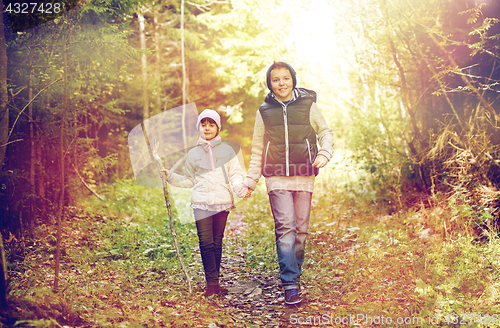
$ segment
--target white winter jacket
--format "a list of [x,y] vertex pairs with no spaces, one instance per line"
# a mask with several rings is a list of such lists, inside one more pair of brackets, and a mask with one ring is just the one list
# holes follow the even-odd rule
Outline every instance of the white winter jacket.
[[233,187],[234,192],[237,196],[243,186],[242,183],[244,176],[237,157],[232,147],[224,142],[222,142],[212,148],[215,170],[210,170],[204,169],[199,166],[204,151],[200,145],[193,148],[188,152],[185,164],[185,176],[174,173],[168,172],[168,182],[174,186],[185,188],[193,188],[191,198],[192,208],[216,211],[228,210],[232,208],[231,192],[223,173],[222,164],[226,169],[227,175]]

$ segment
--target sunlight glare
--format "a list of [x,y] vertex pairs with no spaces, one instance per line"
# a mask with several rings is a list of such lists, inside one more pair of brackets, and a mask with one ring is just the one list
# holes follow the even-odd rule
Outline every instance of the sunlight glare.
[[319,65],[327,70],[331,69],[332,57],[334,57],[338,49],[335,33],[335,24],[336,20],[331,5],[324,0],[313,0],[309,5],[293,6],[289,8],[297,8],[291,13],[292,21],[292,26],[290,36],[290,41],[295,47],[298,53],[304,57],[313,64]]

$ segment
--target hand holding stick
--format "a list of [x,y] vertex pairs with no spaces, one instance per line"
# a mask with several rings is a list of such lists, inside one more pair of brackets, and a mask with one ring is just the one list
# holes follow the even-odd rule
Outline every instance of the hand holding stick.
[[[177,256],[179,260],[187,281],[190,293],[192,294],[192,290],[191,281],[181,253],[179,247],[176,234],[171,207],[168,190],[166,177],[167,173],[166,173],[161,177],[163,187],[164,195],[168,213],[171,232],[176,250]],[[150,154],[151,160],[157,164],[160,171],[167,171],[165,167],[164,162],[158,155],[156,151],[156,147],[159,145],[155,141],[155,148],[153,149],[150,144],[148,136],[143,121],[141,124],[146,143]]]

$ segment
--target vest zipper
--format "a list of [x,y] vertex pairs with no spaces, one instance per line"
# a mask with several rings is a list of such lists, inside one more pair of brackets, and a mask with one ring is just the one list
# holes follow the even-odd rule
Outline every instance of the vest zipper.
[[307,138],[306,140],[308,151],[309,159],[311,164],[312,164],[312,160],[310,148],[310,144]]
[[270,141],[268,141],[266,148],[264,160],[264,165],[263,165],[264,167],[267,163],[268,150],[270,145]]
[[283,110],[284,121],[285,135],[285,158],[286,172],[286,176],[289,176],[289,147],[288,132],[287,113],[287,105],[284,105]]

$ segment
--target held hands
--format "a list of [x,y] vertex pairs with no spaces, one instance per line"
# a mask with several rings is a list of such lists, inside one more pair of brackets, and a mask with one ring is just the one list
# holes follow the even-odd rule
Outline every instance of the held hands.
[[[319,168],[323,168],[328,162],[329,161],[327,157],[323,155],[319,154],[312,165],[315,167]],[[245,185],[244,184],[238,194],[239,199],[240,198],[248,198],[252,195],[253,190],[249,188]]]
[[244,185],[243,185],[238,195],[239,198],[248,198],[250,197],[253,190]]
[[317,168],[321,168],[325,166],[328,162],[328,160],[326,156],[319,154],[316,158],[313,164],[312,165]]

